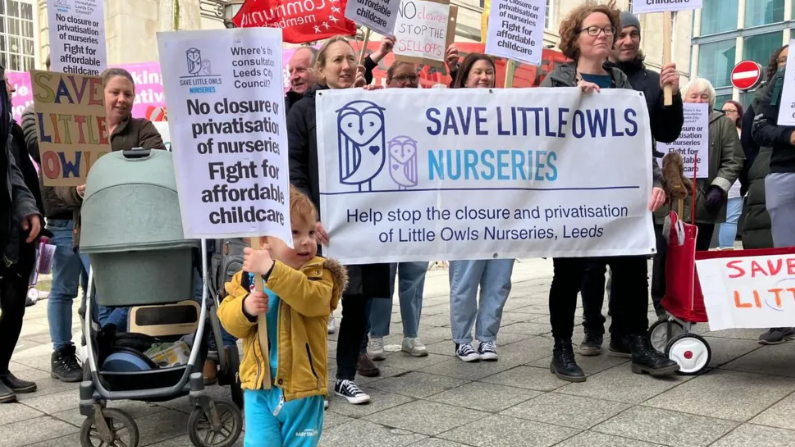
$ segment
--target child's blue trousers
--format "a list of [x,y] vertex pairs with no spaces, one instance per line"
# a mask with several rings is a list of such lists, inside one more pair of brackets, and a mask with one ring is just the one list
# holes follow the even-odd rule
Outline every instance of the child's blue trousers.
[[284,402],[282,389],[274,386],[269,390],[245,390],[245,423],[246,427],[244,447],[316,447],[319,442],[323,426],[324,416],[324,396],[315,396]]

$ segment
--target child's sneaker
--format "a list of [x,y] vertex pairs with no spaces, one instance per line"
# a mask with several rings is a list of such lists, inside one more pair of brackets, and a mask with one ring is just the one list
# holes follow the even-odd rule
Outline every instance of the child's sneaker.
[[415,357],[423,357],[428,355],[428,352],[425,346],[418,338],[414,337],[404,337],[402,345],[402,351],[407,353]]
[[351,380],[337,380],[335,386],[335,394],[347,399],[349,403],[356,405],[364,404],[370,402],[370,396],[365,393]]
[[456,355],[460,359],[465,362],[475,362],[480,360],[480,355],[475,350],[469,342],[465,344],[456,344]]
[[334,334],[336,331],[335,318],[333,314],[330,314],[330,315],[327,326],[327,333],[330,334]]
[[328,410],[329,406],[329,402],[328,398],[324,398],[324,410]]
[[478,354],[480,355],[480,359],[488,361],[498,361],[498,356],[495,342],[491,341],[486,342],[481,342],[478,347]]
[[384,339],[381,337],[371,337],[369,342],[368,353],[372,360],[380,361],[385,359],[384,343]]

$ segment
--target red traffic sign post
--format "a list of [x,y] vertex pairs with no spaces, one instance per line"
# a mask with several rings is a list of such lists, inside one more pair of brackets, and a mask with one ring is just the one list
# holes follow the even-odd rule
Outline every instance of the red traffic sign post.
[[741,90],[749,90],[757,87],[762,79],[763,71],[761,65],[753,61],[747,60],[739,63],[735,66],[731,73],[730,79],[733,86]]

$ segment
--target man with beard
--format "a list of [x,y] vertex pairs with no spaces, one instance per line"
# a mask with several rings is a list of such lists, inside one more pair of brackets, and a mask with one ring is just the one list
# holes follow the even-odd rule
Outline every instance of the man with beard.
[[[622,12],[620,16],[622,28],[618,31],[609,64],[622,70],[626,75],[634,90],[643,92],[647,102],[653,139],[665,143],[673,142],[679,137],[683,124],[683,103],[679,88],[679,76],[674,63],[666,64],[660,73],[647,69],[644,62],[645,57],[640,50],[641,34],[640,20],[630,12]],[[587,265],[581,291],[583,303],[585,338],[579,347],[580,355],[600,355],[603,338],[605,319],[601,312],[604,298],[606,265],[600,261]],[[658,315],[666,315],[660,302],[664,294],[664,276],[659,273],[664,272],[662,263],[655,254],[652,288],[653,302]],[[610,350],[614,355],[624,356],[629,352],[623,341],[611,339]],[[671,85],[673,92],[673,100],[671,106],[664,106],[663,87],[667,84]],[[664,253],[665,241],[661,236],[661,226],[656,225],[657,243],[657,253]],[[654,148],[655,158],[664,156]]]

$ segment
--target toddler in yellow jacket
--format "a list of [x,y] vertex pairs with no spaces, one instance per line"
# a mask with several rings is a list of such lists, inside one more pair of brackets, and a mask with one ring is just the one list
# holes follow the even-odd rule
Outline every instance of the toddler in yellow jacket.
[[[228,332],[243,341],[244,353],[240,368],[240,378],[245,394],[245,418],[246,422],[245,447],[287,446],[312,447],[318,444],[323,425],[324,397],[327,393],[327,354],[326,331],[329,315],[336,307],[347,281],[346,271],[338,262],[317,256],[315,233],[317,225],[317,211],[308,197],[291,187],[290,192],[290,215],[294,248],[290,248],[281,240],[269,237],[263,239],[261,250],[245,249],[243,269],[225,286],[228,296],[218,309],[219,319]],[[257,333],[257,316],[266,315],[269,344],[267,360],[262,354]],[[261,274],[265,292],[254,291],[254,274]],[[271,368],[271,390],[264,390],[265,368]]]

